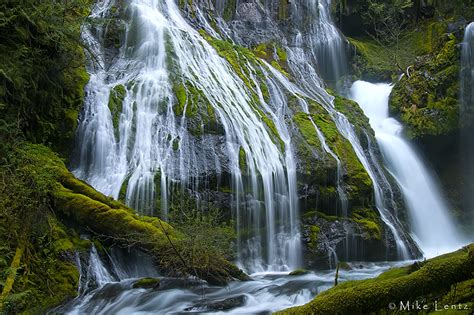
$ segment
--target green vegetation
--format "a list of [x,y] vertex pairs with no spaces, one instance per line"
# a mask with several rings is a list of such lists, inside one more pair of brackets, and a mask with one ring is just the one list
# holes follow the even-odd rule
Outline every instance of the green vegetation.
[[234,16],[236,8],[237,1],[235,0],[230,0],[226,2],[226,6],[225,6],[223,14],[223,18],[227,21],[230,21]]
[[320,231],[320,227],[313,225],[311,226],[310,227],[310,239],[308,243],[308,246],[311,248],[315,249],[318,243],[318,240]]
[[436,53],[429,55],[415,64],[408,72],[395,86],[390,98],[390,111],[399,116],[407,128],[407,135],[412,138],[418,138],[428,135],[435,135],[446,134],[458,128],[458,102],[459,84],[458,80],[459,74],[459,50],[457,46],[458,40],[451,35],[446,37],[445,41]]
[[78,113],[82,105],[84,84],[89,80],[84,65],[84,54],[80,38],[80,26],[89,9],[89,0],[71,0],[66,3],[58,2],[35,2],[27,1],[17,2],[8,1],[0,5],[0,61],[0,142],[4,143],[20,134],[35,142],[50,143],[61,153],[68,152],[73,139]]
[[[415,28],[406,29],[400,36],[396,43],[392,42],[384,43],[383,44],[370,37],[349,38],[349,42],[353,47],[355,51],[352,62],[353,70],[355,75],[364,79],[380,81],[385,80],[391,81],[396,79],[398,73],[405,72],[408,67],[413,64],[417,56],[431,54],[437,50],[439,40],[443,37],[446,26],[445,22],[433,22],[427,21],[416,25]],[[396,54],[396,59],[393,55]]]
[[439,306],[443,300],[449,305],[461,303],[462,307],[467,306],[468,310],[472,308],[474,299],[472,288],[474,269],[474,243],[455,252],[437,257],[424,262],[418,262],[410,266],[390,270],[376,278],[359,281],[350,281],[342,283],[335,287],[319,294],[314,300],[304,306],[291,308],[277,313],[278,314],[350,314],[388,313],[388,303],[399,303],[399,301],[422,301],[429,307],[429,311],[435,311],[434,301],[438,301]]

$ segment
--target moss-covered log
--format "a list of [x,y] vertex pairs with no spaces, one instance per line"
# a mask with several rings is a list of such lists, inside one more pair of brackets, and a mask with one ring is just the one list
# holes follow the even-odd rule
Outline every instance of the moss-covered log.
[[[418,262],[410,266],[392,269],[373,279],[358,281],[349,281],[322,293],[309,303],[303,306],[291,308],[277,313],[278,314],[362,314],[391,312],[389,305],[397,307],[401,301],[424,301],[430,310],[434,310],[434,301],[441,301],[454,290],[454,286],[463,288],[468,286],[468,282],[472,281],[474,273],[474,243],[455,252],[437,257],[424,262]],[[455,304],[460,303],[467,306],[472,305],[473,291],[459,289],[459,293],[455,293],[451,297]]]
[[90,186],[74,177],[66,168],[61,160],[46,147],[39,145],[23,144],[19,150],[19,154],[32,165],[33,169],[41,169],[41,171],[32,173],[35,181],[49,181],[49,190],[55,212],[69,219],[107,239],[122,246],[139,248],[154,257],[160,267],[166,272],[182,276],[193,275],[214,284],[224,284],[233,279],[245,280],[249,278],[234,265],[210,249],[205,251],[190,247],[185,235],[177,231],[168,224],[156,218],[136,215],[133,210],[120,203],[96,191]]

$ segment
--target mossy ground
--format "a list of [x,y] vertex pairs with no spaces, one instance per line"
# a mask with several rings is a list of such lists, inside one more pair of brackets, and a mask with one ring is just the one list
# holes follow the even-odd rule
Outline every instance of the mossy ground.
[[437,257],[424,262],[418,262],[410,266],[392,269],[373,279],[345,282],[319,294],[314,300],[303,306],[291,308],[277,313],[278,314],[393,314],[399,313],[400,309],[390,309],[388,304],[393,303],[398,306],[401,301],[420,301],[429,308],[426,312],[435,312],[435,300],[440,305],[452,305],[460,303],[463,311],[466,306],[468,311],[459,314],[470,314],[474,298],[472,287],[472,281],[474,273],[474,243],[455,252]]

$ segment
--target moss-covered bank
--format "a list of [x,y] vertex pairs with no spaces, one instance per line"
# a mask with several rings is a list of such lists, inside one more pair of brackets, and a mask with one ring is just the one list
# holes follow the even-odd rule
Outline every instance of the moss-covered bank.
[[[474,305],[474,293],[472,289],[474,270],[474,243],[455,252],[437,257],[423,262],[417,262],[410,266],[392,269],[373,279],[358,281],[349,281],[341,284],[320,294],[313,300],[304,306],[291,308],[277,313],[278,314],[390,314],[401,313],[400,302],[410,301],[414,304],[415,300],[428,307],[427,313],[436,311],[435,301],[438,301],[438,308],[447,305],[461,305],[462,314],[470,314]],[[395,305],[394,309],[390,308],[391,302]]]
[[[85,231],[100,238],[104,244],[138,248],[152,256],[161,270],[170,275],[183,276],[194,275],[213,284],[223,284],[232,279],[246,280],[247,276],[211,247],[207,248],[197,246],[183,234],[157,218],[136,215],[133,211],[122,204],[96,191],[91,187],[73,176],[66,168],[62,160],[45,146],[22,142],[16,144],[9,155],[8,166],[2,166],[0,176],[8,186],[2,188],[0,237],[7,242],[0,249],[5,255],[0,262],[3,291],[1,298],[3,310],[8,313],[16,313],[22,311],[40,312],[76,295],[79,274],[73,263],[74,252],[84,250],[88,247],[87,242],[79,239],[78,234]],[[64,222],[72,228],[67,228],[59,222]]]

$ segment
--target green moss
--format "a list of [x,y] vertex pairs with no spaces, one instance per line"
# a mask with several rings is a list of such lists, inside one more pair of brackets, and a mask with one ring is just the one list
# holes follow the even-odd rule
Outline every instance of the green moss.
[[414,65],[409,76],[404,76],[394,87],[390,99],[390,110],[393,114],[398,115],[406,127],[407,135],[411,138],[420,138],[427,135],[437,135],[446,134],[458,128],[459,106],[458,98],[459,88],[459,50],[455,36],[449,36],[439,50],[434,54],[428,56]]
[[278,14],[278,18],[279,20],[283,20],[287,18],[288,13],[288,9],[289,1],[287,0],[279,0]]
[[390,80],[409,66],[414,63],[417,56],[429,54],[437,51],[439,47],[439,41],[446,29],[446,23],[442,21],[435,21],[427,20],[410,27],[403,33],[398,43],[394,43],[382,44],[371,38],[366,37],[358,38],[348,38],[355,51],[353,58],[353,66],[356,76],[371,80]]
[[310,239],[308,245],[311,248],[315,249],[318,243],[319,234],[321,230],[319,226],[312,225],[311,227],[310,225],[310,233],[309,235]]
[[287,54],[285,50],[278,44],[274,42],[267,43],[261,43],[252,49],[255,56],[264,60],[271,64],[274,68],[281,72],[281,73],[287,77],[290,77],[289,73],[289,67],[287,61]]
[[241,170],[244,171],[247,169],[247,159],[245,151],[242,147],[240,147],[239,152],[239,165]]
[[235,0],[230,0],[226,2],[226,5],[224,9],[223,16],[224,20],[229,21],[234,17],[234,14],[236,9],[236,5],[237,1]]
[[181,83],[177,83],[173,85],[173,90],[175,94],[177,101],[177,103],[174,109],[176,115],[183,115],[184,111],[187,101],[186,89],[185,86]]
[[462,293],[458,294],[451,301],[458,299],[463,303],[472,303],[472,291],[469,286],[474,270],[474,245],[472,244],[460,250],[425,261],[420,268],[405,268],[400,271],[391,270],[377,278],[365,280],[344,282],[333,288],[321,293],[313,300],[304,306],[291,308],[277,313],[278,314],[358,314],[381,313],[388,312],[388,303],[399,303],[399,301],[422,301],[434,312],[434,301],[441,296],[449,300],[449,295],[459,286]]
[[123,102],[127,92],[126,91],[125,86],[124,86],[120,84],[113,87],[110,92],[109,98],[108,105],[112,118],[113,125],[115,130],[117,135],[118,131],[119,123],[121,112],[122,114],[123,106]]
[[351,214],[351,218],[360,226],[365,233],[364,236],[367,239],[377,240],[381,240],[382,236],[382,229],[380,220],[379,216],[373,209],[369,208],[360,208],[360,207],[352,210]]
[[128,186],[128,182],[130,177],[128,175],[124,180],[121,186],[118,199],[120,202],[125,203],[126,201],[126,197]]
[[[310,104],[311,116],[313,120],[323,134],[328,145],[338,157],[341,161],[347,173],[346,178],[350,188],[349,192],[352,200],[357,200],[361,203],[364,203],[366,198],[371,195],[372,183],[370,178],[367,172],[359,160],[349,141],[340,135],[335,124],[327,113],[320,109],[320,105],[311,101]],[[319,145],[314,127],[308,117],[300,113],[293,116],[293,119],[296,123],[303,136],[311,146]],[[337,98],[336,106],[340,107],[344,107],[344,112],[350,113],[352,119],[362,121],[354,124],[359,124],[361,128],[365,128],[368,123],[360,117],[362,113],[356,104],[349,104],[356,107],[352,108],[342,104],[341,98]]]
[[160,284],[160,279],[154,278],[143,278],[138,280],[133,283],[133,288],[142,288],[146,289],[153,288],[158,288]]
[[293,120],[304,138],[308,144],[314,148],[320,152],[321,152],[321,148],[320,150],[321,145],[317,136],[317,134],[313,125],[307,114],[303,113],[295,113],[293,117]]
[[74,139],[77,116],[83,103],[84,87],[88,80],[88,75],[85,69],[85,57],[82,42],[80,38],[80,27],[84,18],[88,15],[90,2],[86,1],[72,0],[67,5],[57,2],[26,3],[10,2],[2,7],[3,24],[0,39],[0,114],[1,142],[5,141],[5,136],[20,136],[37,143],[47,143],[63,154],[68,154]]
[[174,151],[177,151],[178,150],[180,146],[180,142],[179,138],[177,138],[173,140],[172,147]]

